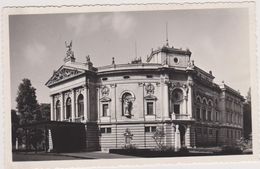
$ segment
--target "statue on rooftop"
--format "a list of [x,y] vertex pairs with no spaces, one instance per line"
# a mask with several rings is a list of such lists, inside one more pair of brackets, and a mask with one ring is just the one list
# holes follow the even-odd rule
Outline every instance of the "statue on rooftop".
[[72,41],[69,42],[65,41],[65,46],[67,49],[66,54],[66,58],[64,59],[73,58],[74,58],[74,52],[72,50]]

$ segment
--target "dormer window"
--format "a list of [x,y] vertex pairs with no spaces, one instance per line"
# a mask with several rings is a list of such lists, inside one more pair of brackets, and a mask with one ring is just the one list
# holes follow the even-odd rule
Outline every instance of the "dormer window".
[[122,77],[125,79],[129,79],[131,77],[127,76]]
[[101,81],[105,81],[109,78],[105,77],[101,79],[103,80]]
[[152,75],[148,75],[145,77],[149,78],[153,78],[153,76]]

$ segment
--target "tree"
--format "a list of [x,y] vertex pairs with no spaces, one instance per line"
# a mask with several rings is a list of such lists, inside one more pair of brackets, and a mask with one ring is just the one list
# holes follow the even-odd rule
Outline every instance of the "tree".
[[159,150],[163,150],[164,148],[163,138],[165,137],[165,134],[163,126],[157,126],[156,130],[153,136],[152,137],[155,141]]
[[250,139],[250,135],[252,132],[252,125],[251,108],[251,90],[250,87],[246,97],[246,101],[244,102],[243,111],[243,118],[244,134],[244,138],[246,139]]
[[21,119],[20,123],[22,124],[31,123],[39,114],[39,105],[36,98],[36,89],[31,85],[31,81],[28,79],[23,79],[21,84],[19,85],[18,90],[16,101],[17,103],[17,109],[18,111],[21,115]]
[[16,110],[13,110],[12,108],[11,113],[11,118],[12,132],[12,145],[15,145],[16,143],[17,134],[16,131],[17,133],[17,128],[19,124],[19,116],[17,114]]
[[45,103],[41,103],[39,107],[39,110],[41,115],[41,119],[40,120],[46,121],[50,121],[50,104]]

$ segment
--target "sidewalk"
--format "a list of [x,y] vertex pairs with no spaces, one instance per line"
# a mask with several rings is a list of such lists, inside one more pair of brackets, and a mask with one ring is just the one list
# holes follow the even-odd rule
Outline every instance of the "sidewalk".
[[99,151],[95,151],[93,152],[84,152],[68,153],[59,153],[59,155],[62,155],[72,157],[81,158],[85,158],[90,159],[88,158],[97,159],[107,159],[124,158],[138,158],[134,156],[130,156],[117,154],[108,153]]
[[68,160],[87,159],[107,159],[126,158],[138,158],[134,156],[121,155],[117,154],[113,154],[99,151],[94,151],[96,152],[84,152],[66,153],[55,153],[37,152],[39,153],[31,152],[13,152],[13,161],[37,161],[56,160]]

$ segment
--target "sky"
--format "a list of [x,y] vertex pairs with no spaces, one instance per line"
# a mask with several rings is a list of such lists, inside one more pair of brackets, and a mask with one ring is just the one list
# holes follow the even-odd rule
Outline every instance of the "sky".
[[9,17],[10,41],[11,87],[11,104],[12,108],[16,108],[16,99],[18,87],[23,78],[29,78],[36,89],[37,99],[39,103],[50,103],[49,89],[44,85],[52,75],[54,70],[56,70],[64,63],[63,60],[66,54],[65,41],[73,41],[72,49],[78,62],[84,62],[87,55],[90,55],[91,60],[96,67],[111,64],[113,56],[116,63],[127,63],[135,58],[135,48],[138,57],[142,57],[143,61],[145,61],[146,56],[150,54],[151,49],[157,49],[166,43],[166,23],[168,23],[168,37],[170,46],[184,49],[189,48],[192,53],[191,59],[195,60],[195,65],[206,71],[212,70],[216,83],[220,83],[223,79],[226,84],[239,91],[245,96],[250,86],[249,55],[249,34],[248,9],[201,9],[199,10],[184,10],[154,11],[95,13],[59,14],[19,15],[14,15]]

